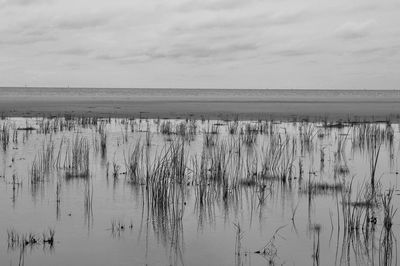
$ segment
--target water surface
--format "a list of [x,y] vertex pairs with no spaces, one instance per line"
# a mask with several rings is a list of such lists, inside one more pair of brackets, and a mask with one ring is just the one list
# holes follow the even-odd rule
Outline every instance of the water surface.
[[[399,234],[399,214],[394,216],[391,231],[385,231],[381,199],[390,189],[394,190],[392,204],[395,209],[400,205],[398,184],[400,140],[399,124],[373,123],[360,124],[284,123],[276,121],[243,121],[159,120],[32,118],[6,118],[0,121],[2,132],[0,136],[10,135],[9,143],[0,148],[0,202],[2,214],[0,220],[0,265],[9,265],[61,265],[263,265],[267,264],[288,265],[395,265],[399,249],[395,241]],[[146,165],[153,165],[173,145],[184,145],[185,170],[182,179],[167,180],[168,197],[154,201],[157,192],[146,183]],[[346,195],[355,203],[364,202],[371,188],[371,160],[379,148],[374,187],[377,206],[369,208],[350,208],[358,215],[363,227],[350,231],[345,225],[344,211]],[[68,177],[68,151],[76,137],[89,143],[89,177]],[[51,245],[41,243],[25,246],[10,246],[7,232],[14,230],[20,234],[32,233],[40,239],[49,228],[55,229],[55,243]],[[32,164],[48,146],[53,147],[53,165],[42,181],[32,182]],[[211,160],[200,175],[202,157],[223,159],[226,179],[210,178]],[[132,181],[127,164],[136,144],[142,148],[140,174],[136,182]],[[105,153],[101,149],[100,132],[107,134]],[[326,189],[309,189],[312,184],[326,184]],[[261,174],[266,162],[271,167],[267,173]],[[329,185],[340,184],[344,187],[332,189]],[[383,245],[385,239],[391,240],[392,246]],[[112,230],[113,223],[125,227]],[[362,223],[377,218],[376,223]],[[114,176],[114,166],[119,168]],[[352,192],[347,191],[352,183]],[[282,154],[278,159],[277,150]]]

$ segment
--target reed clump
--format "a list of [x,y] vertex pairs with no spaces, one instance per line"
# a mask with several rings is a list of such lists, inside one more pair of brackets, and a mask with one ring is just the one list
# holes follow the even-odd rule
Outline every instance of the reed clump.
[[125,165],[129,179],[129,181],[133,184],[137,184],[141,183],[141,179],[143,168],[143,154],[144,148],[139,139],[133,146],[130,150],[127,159],[125,156]]
[[8,248],[13,249],[19,248],[23,249],[28,246],[33,247],[37,245],[47,245],[51,247],[54,245],[55,241],[55,230],[50,228],[46,231],[42,233],[42,237],[39,236],[39,234],[29,233],[18,233],[15,229],[11,229],[7,230],[7,238]]
[[121,236],[122,233],[127,229],[133,230],[133,224],[131,220],[130,224],[126,224],[121,220],[117,220],[113,219],[111,222],[111,233],[113,237],[117,237]]
[[107,133],[105,129],[105,125],[103,124],[101,124],[100,128],[99,126],[100,141],[100,145],[101,153],[102,157],[104,157],[106,153],[107,145]]
[[386,230],[388,231],[391,229],[392,225],[393,218],[397,211],[397,209],[394,209],[393,205],[392,204],[392,200],[394,189],[389,189],[389,190],[386,194],[382,196],[382,207],[383,205],[384,215],[383,224]]
[[89,158],[90,146],[87,138],[83,137],[78,134],[74,137],[70,143],[69,141],[66,153],[66,157],[64,165],[66,169],[66,174],[65,172],[67,178],[85,178],[89,177]]
[[2,143],[2,147],[4,151],[6,151],[10,141],[11,127],[10,123],[6,122],[4,122],[0,128],[0,142]]
[[48,142],[45,141],[43,142],[39,151],[36,155],[34,159],[30,168],[30,174],[31,184],[35,184],[43,181],[49,175],[50,171],[54,168],[55,164],[55,160],[54,153],[55,147],[54,143],[51,137]]
[[167,135],[171,135],[172,133],[172,126],[171,121],[167,120],[169,121],[165,121],[161,122],[159,131],[160,131],[161,134]]
[[261,169],[261,177],[264,179],[276,179],[285,182],[292,179],[293,173],[293,167],[295,159],[296,153],[296,143],[294,139],[290,140],[287,136],[285,140],[282,140],[280,136],[272,137],[268,146],[264,147],[264,151]]
[[[381,265],[397,265],[397,242],[394,232],[392,231],[393,219],[396,213],[397,209],[394,209],[392,202],[393,193],[394,189],[392,187],[386,194],[382,196],[382,203],[384,214],[383,225],[379,241],[380,245],[379,246],[379,261]],[[395,256],[393,261],[393,255]],[[396,252],[394,255],[393,252]]]
[[343,223],[345,230],[349,233],[359,232],[359,230],[364,229],[368,229],[370,224],[376,224],[376,218],[371,210],[378,207],[375,195],[370,185],[366,184],[362,185],[355,197],[355,200],[352,200],[352,182],[350,182],[346,189],[342,190],[342,209]]

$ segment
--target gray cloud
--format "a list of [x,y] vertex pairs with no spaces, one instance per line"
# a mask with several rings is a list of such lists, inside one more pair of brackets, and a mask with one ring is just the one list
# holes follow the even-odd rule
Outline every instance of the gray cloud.
[[339,37],[345,39],[353,39],[362,38],[367,36],[371,34],[372,29],[376,21],[370,20],[366,21],[360,22],[349,22],[342,25],[336,29],[335,34]]
[[38,43],[43,42],[50,42],[55,41],[58,39],[56,37],[52,36],[31,35],[21,35],[19,36],[14,36],[10,38],[6,38],[0,39],[0,45],[26,45]]
[[77,30],[87,28],[92,28],[102,26],[106,24],[110,21],[111,17],[107,15],[97,14],[99,15],[89,15],[77,16],[63,19],[57,23],[56,27],[63,29]]
[[50,3],[52,1],[50,0],[0,0],[0,6],[19,6],[17,5],[23,6],[34,5],[46,3]]
[[153,59],[162,58],[170,58],[174,59],[179,58],[192,58],[196,59],[207,58],[213,58],[221,56],[237,55],[239,53],[247,51],[253,51],[257,49],[257,45],[250,43],[245,43],[241,44],[229,44],[227,45],[214,47],[210,46],[183,45],[178,46],[166,51],[156,51],[147,53],[146,55]]
[[87,48],[67,48],[69,49],[60,50],[55,53],[67,55],[77,55],[75,56],[84,55],[89,55],[91,52],[91,50]]
[[359,57],[372,56],[377,56],[381,58],[390,57],[392,57],[398,54],[400,54],[400,44],[398,45],[385,45],[379,46],[365,47],[357,49],[354,49],[348,53]]
[[314,49],[306,48],[294,48],[292,49],[284,49],[276,51],[271,54],[274,54],[279,56],[288,57],[293,57],[304,56],[309,55],[318,54],[321,52],[319,51]]
[[276,25],[283,25],[298,22],[306,18],[311,15],[309,13],[303,10],[290,10],[286,11],[279,11],[263,13],[257,13],[250,16],[245,14],[243,15],[237,14],[227,15],[222,17],[217,14],[212,16],[206,20],[193,23],[183,24],[175,26],[172,30],[178,33],[184,33],[190,31],[209,30],[224,30],[231,29],[236,31],[247,28],[249,29],[264,28]]
[[240,57],[243,53],[250,52],[255,52],[258,48],[256,44],[252,43],[239,43],[235,44],[234,43],[221,46],[204,46],[200,44],[185,44],[175,45],[171,47],[157,48],[152,48],[142,51],[123,54],[100,54],[95,57],[96,59],[103,60],[116,61],[124,64],[128,64],[140,62],[145,62],[157,60],[174,60],[172,61],[181,60],[193,61],[202,60],[217,60],[223,58],[228,60],[234,57]]
[[226,0],[214,1],[204,0],[202,1],[188,1],[183,3],[178,9],[179,10],[183,12],[191,12],[200,10],[204,9],[205,10],[227,10],[236,9],[259,1],[255,0],[249,0],[245,1],[237,0]]

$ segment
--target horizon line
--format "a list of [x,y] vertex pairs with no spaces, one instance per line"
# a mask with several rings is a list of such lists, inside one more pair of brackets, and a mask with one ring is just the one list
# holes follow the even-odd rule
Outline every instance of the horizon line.
[[239,88],[205,87],[120,87],[116,87],[86,86],[0,86],[0,89],[14,88],[17,89],[25,88],[40,89],[38,88],[45,89],[136,89],[147,90],[145,89],[154,90],[168,89],[173,90],[309,90],[314,91],[312,90],[318,91],[329,90],[352,91],[400,91],[400,89],[381,89],[355,88],[351,89],[331,88]]

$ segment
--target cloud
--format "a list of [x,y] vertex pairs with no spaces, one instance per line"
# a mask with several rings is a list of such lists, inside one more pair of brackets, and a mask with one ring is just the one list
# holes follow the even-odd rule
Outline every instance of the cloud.
[[44,42],[55,41],[59,39],[56,34],[50,30],[50,27],[45,23],[42,20],[34,18],[35,19],[29,19],[17,22],[13,24],[2,24],[3,28],[0,27],[0,33],[1,37],[0,40],[0,44],[5,45],[26,45]]
[[166,51],[156,51],[147,53],[148,56],[155,59],[160,58],[170,58],[174,59],[179,58],[191,58],[195,59],[208,58],[213,58],[221,56],[237,55],[242,52],[249,51],[253,51],[258,48],[255,44],[251,43],[245,43],[241,44],[230,44],[219,46],[186,45],[175,46],[170,49]]
[[342,25],[335,30],[335,34],[339,37],[343,39],[354,39],[363,38],[371,34],[371,33],[373,26],[377,23],[373,20],[367,20],[369,21],[359,22],[348,22]]
[[285,57],[294,57],[310,55],[314,54],[318,54],[319,52],[318,50],[306,48],[296,48],[292,49],[284,49],[273,52],[273,54]]
[[236,9],[244,6],[248,6],[248,5],[259,1],[255,0],[249,0],[245,1],[239,0],[204,0],[200,1],[187,1],[178,7],[178,10],[184,12],[190,12],[202,10],[212,10],[216,11],[221,10],[227,10]]
[[52,0],[0,0],[0,6],[25,6],[37,4],[42,3],[48,3]]
[[14,36],[6,38],[0,39],[0,45],[26,45],[43,42],[48,42],[55,41],[58,39],[57,38],[53,36],[29,35],[20,35],[18,36]]
[[276,26],[299,22],[309,16],[308,12],[304,10],[294,10],[266,11],[254,9],[249,12],[236,11],[238,12],[228,12],[222,15],[220,13],[216,12],[205,14],[197,20],[184,17],[186,23],[179,21],[175,24],[178,24],[171,29],[176,33],[182,33],[203,30],[233,30],[237,31],[243,29],[252,29],[267,28],[272,26]]
[[86,48],[67,48],[69,49],[60,50],[56,52],[56,53],[60,54],[77,56],[82,55],[89,55],[91,52],[91,50]]
[[73,30],[98,27],[106,24],[111,20],[111,16],[110,15],[100,14],[83,14],[79,15],[76,15],[71,17],[65,18],[59,21],[56,26],[62,29]]
[[400,44],[398,45],[387,45],[375,46],[363,47],[356,49],[350,50],[349,54],[359,57],[373,56],[383,58],[389,57],[393,57],[400,53]]
[[256,44],[252,43],[235,43],[216,46],[211,46],[213,45],[206,46],[199,44],[194,44],[184,43],[186,44],[175,45],[167,47],[158,47],[150,48],[144,51],[139,51],[122,54],[109,54],[105,53],[97,55],[95,58],[101,60],[106,60],[113,61],[125,64],[131,63],[146,62],[157,60],[170,60],[175,61],[179,60],[190,61],[212,60],[231,59],[234,57],[239,57],[247,52],[255,52],[258,48]]

